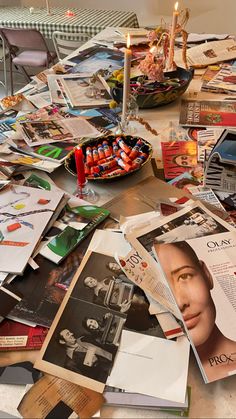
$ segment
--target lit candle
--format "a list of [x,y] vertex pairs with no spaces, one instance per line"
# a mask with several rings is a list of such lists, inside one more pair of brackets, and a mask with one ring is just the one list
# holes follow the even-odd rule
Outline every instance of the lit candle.
[[171,29],[170,38],[170,44],[168,57],[168,61],[167,70],[172,70],[173,68],[174,55],[175,37],[175,33],[177,25],[179,13],[178,10],[178,2],[176,2],[175,5],[173,13]]
[[75,13],[72,11],[68,9],[66,13],[67,16],[70,17],[75,16]]
[[77,177],[78,185],[81,189],[82,188],[86,182],[84,164],[84,159],[83,152],[81,147],[76,147],[74,152],[76,167]]
[[46,0],[47,16],[48,15],[52,14],[51,13],[50,7],[49,0]]
[[130,36],[128,32],[127,39],[127,48],[125,49],[124,66],[124,73],[123,92],[123,97],[122,116],[122,121],[123,123],[126,119],[127,107],[129,97],[130,87],[130,79],[131,61],[132,53],[130,47]]

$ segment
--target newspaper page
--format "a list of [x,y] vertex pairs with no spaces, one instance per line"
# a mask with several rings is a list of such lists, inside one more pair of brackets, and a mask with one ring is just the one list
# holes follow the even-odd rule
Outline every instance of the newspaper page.
[[[209,65],[214,64],[219,62],[231,60],[236,58],[236,43],[234,39],[227,39],[225,40],[206,42],[191,48],[187,49],[187,61],[190,66],[197,67],[205,67]],[[177,51],[175,55],[175,63],[181,63],[181,51]]]
[[154,243],[153,250],[160,264],[182,314],[184,323],[203,376],[206,383],[214,381],[236,374],[236,310],[235,297],[236,293],[235,280],[235,259],[236,237],[235,231],[223,232],[213,235],[207,235],[193,239],[167,243],[163,242]]
[[71,409],[81,418],[89,418],[95,414],[100,409],[104,402],[104,399],[102,395],[91,390],[87,389],[50,375],[45,375],[39,380],[31,388],[25,395],[18,406],[18,410],[23,417],[29,419],[38,417],[36,418],[44,419],[58,404],[62,402]]

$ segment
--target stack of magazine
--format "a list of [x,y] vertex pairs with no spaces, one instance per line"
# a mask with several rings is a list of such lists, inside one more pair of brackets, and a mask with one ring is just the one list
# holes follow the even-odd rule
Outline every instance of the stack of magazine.
[[235,152],[236,148],[236,131],[229,130],[225,130],[222,134],[212,150],[210,155],[206,163],[205,172],[205,185],[212,188],[212,189],[231,193],[236,191],[236,175],[235,171],[236,163],[236,156]]

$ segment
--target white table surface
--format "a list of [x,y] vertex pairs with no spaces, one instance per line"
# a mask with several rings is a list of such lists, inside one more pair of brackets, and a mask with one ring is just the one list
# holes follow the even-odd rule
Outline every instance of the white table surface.
[[[191,386],[192,393],[191,397],[190,418],[236,418],[236,376],[232,376],[222,380],[208,384],[204,384],[199,368],[196,363],[194,355],[191,353],[188,381],[188,385]],[[116,182],[110,182],[106,184],[98,184],[90,182],[91,186],[99,193],[99,199],[96,204],[101,205],[127,188],[144,179],[151,174],[153,174],[151,164],[146,164],[142,170],[133,175]],[[160,132],[163,128],[167,127],[170,121],[178,122],[180,99],[173,103],[165,106],[149,110],[140,110],[139,115],[147,120],[153,128]],[[158,411],[113,407],[103,407],[100,413],[101,418],[173,418],[176,416]],[[23,394],[25,386],[2,385],[0,387],[0,410],[19,416],[16,408]],[[76,178],[72,176],[62,167],[59,171],[51,175],[55,182],[61,187],[65,189],[69,192],[74,192],[76,185]],[[137,130],[135,134],[147,140],[152,144],[155,154],[160,156],[160,146],[158,138],[146,130],[142,125],[135,123]],[[192,96],[193,92],[199,91],[201,81],[200,76],[195,76],[189,87],[188,91],[182,97],[188,97]],[[114,29],[108,27],[94,38],[99,39],[104,39],[112,34]],[[214,95],[207,93],[201,93],[197,98],[206,98],[213,99]],[[85,45],[90,46],[92,41]],[[220,98],[223,96],[217,95],[216,98]],[[158,374],[158,370],[154,373]]]

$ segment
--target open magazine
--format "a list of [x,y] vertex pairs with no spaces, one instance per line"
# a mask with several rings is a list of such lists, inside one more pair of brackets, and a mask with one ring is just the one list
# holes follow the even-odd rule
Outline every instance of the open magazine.
[[205,177],[204,182],[206,186],[211,187],[216,190],[221,190],[225,192],[236,192],[236,176],[235,172],[236,158],[235,152],[236,140],[236,131],[225,130],[218,140],[211,153],[206,163],[205,172]]
[[[236,332],[235,323],[236,317],[233,297],[234,290],[236,233],[231,226],[210,212],[202,204],[196,203],[176,213],[159,221],[151,222],[148,226],[137,228],[127,235],[128,239],[140,257],[149,264],[155,267],[157,273],[156,284],[152,283],[153,296],[158,300],[161,287],[158,283],[162,282],[162,297],[166,297],[168,303],[169,297],[173,298],[198,362],[205,382],[211,382],[236,373]],[[125,272],[130,268],[131,259],[129,255],[119,262]],[[149,286],[148,278],[144,278],[143,289]]]

